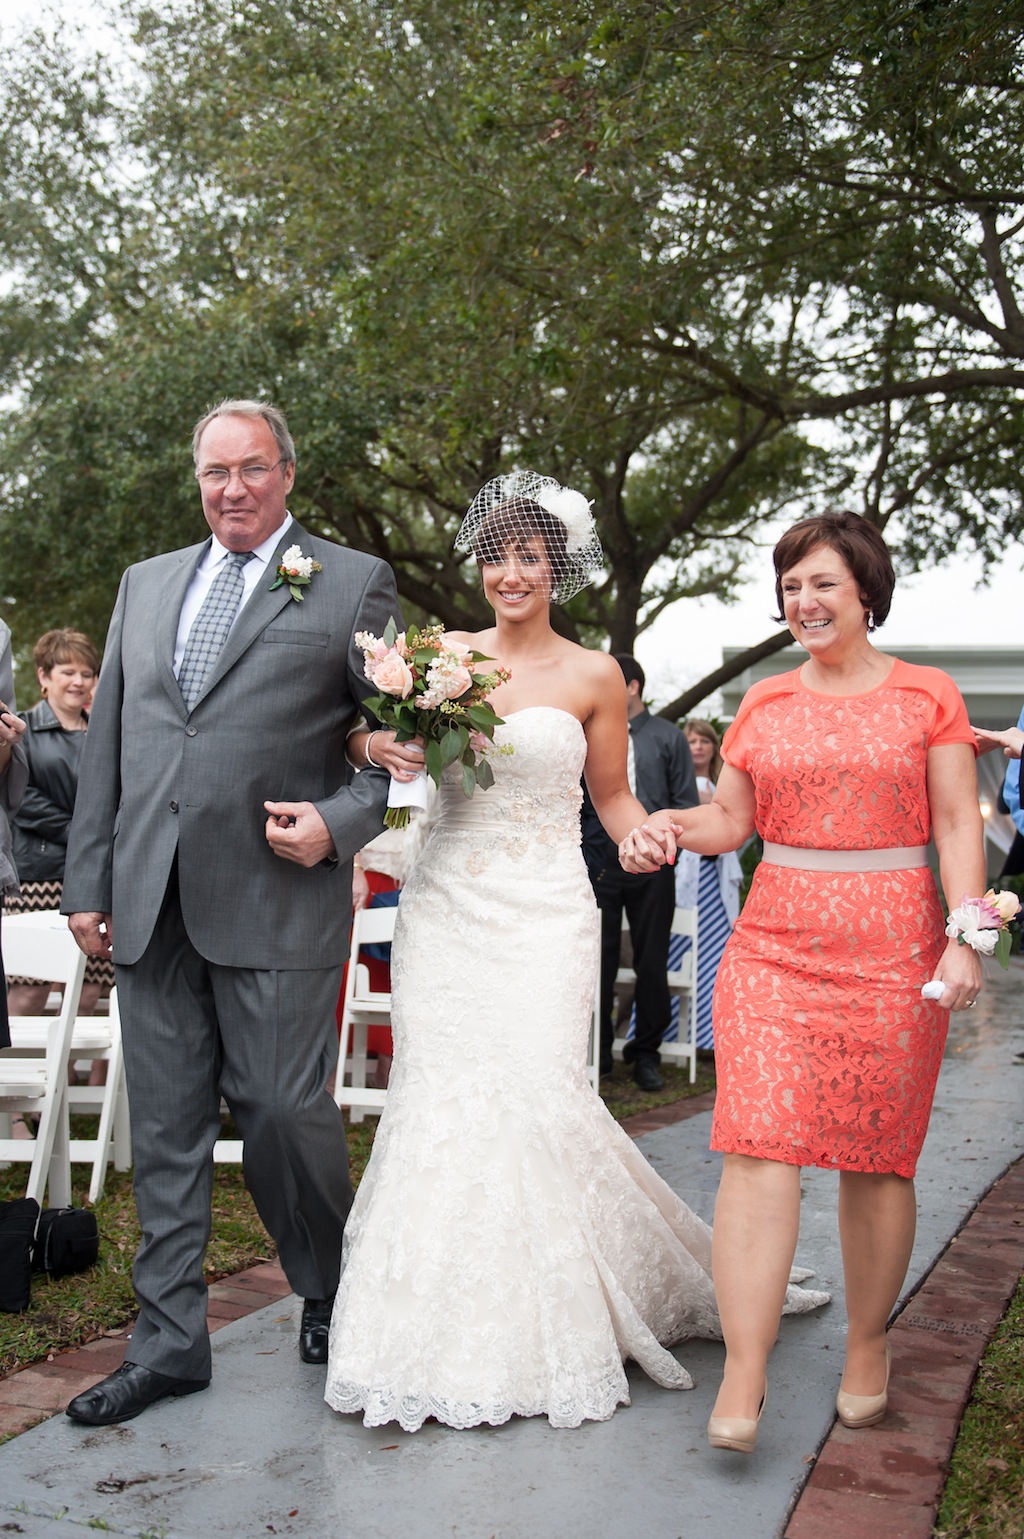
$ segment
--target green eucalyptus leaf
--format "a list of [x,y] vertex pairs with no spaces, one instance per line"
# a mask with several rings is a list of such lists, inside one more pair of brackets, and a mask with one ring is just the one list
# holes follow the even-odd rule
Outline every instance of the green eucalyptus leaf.
[[481,788],[486,790],[493,786],[495,777],[490,763],[486,758],[482,758],[476,764],[475,771],[477,783]]
[[443,761],[440,747],[436,740],[432,738],[426,741],[425,748],[425,769],[435,785],[439,785],[443,767]]

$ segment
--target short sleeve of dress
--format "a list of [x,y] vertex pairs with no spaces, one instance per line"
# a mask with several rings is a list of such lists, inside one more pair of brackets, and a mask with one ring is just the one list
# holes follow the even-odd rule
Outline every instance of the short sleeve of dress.
[[777,695],[790,693],[797,687],[798,671],[792,671],[760,681],[748,690],[741,701],[737,714],[724,735],[720,750],[724,761],[736,768],[747,772],[749,750],[756,734],[756,713],[758,707]]
[[934,708],[934,714],[928,737],[928,746],[932,747],[955,743],[967,743],[977,751],[976,736],[971,728],[967,710],[959,690],[950,676],[938,669],[922,667],[913,671],[919,675],[921,684],[931,698]]

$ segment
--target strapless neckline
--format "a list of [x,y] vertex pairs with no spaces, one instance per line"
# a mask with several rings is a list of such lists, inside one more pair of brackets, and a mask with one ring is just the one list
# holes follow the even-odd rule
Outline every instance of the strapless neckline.
[[585,735],[585,730],[579,719],[571,712],[559,707],[542,704],[520,708],[514,711],[505,713],[502,719],[506,722],[515,717],[534,712],[551,712],[564,717],[575,723]]

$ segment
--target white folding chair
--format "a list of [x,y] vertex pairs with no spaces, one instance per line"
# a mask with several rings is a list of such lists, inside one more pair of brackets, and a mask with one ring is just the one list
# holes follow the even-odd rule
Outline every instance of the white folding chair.
[[600,970],[599,968],[596,986],[589,1045],[587,1067],[587,1075],[595,1091],[599,1090],[600,1073]]
[[[111,993],[104,1015],[76,1016],[69,1055],[75,1070],[88,1071],[98,1060],[107,1063],[106,1083],[99,1085],[71,1083],[68,1088],[68,1112],[98,1117],[97,1136],[70,1140],[70,1162],[92,1164],[88,1201],[95,1203],[103,1193],[108,1163],[112,1160],[117,1171],[131,1168],[130,1129],[119,1016],[115,989]],[[13,1052],[38,1056],[46,1052],[48,1020],[44,1017],[13,1016],[10,1021]],[[57,928],[66,928],[66,920],[56,911],[10,916],[4,922],[4,937],[43,918]],[[50,997],[59,1009],[60,997],[55,994]]]
[[[33,1027],[41,1032],[42,1045],[33,1052],[24,1052],[16,1046],[0,1050],[0,1162],[25,1162],[30,1164],[26,1195],[41,1203],[48,1188],[50,1206],[70,1205],[71,1195],[68,1107],[68,1072],[74,1028],[86,962],[64,919],[49,912],[8,917],[3,924],[4,964],[12,974],[46,979],[62,985],[63,994],[59,1013],[50,1017],[13,1017],[11,1025]],[[18,1140],[10,1136],[10,1115],[36,1114],[39,1119],[35,1138]]]
[[89,1203],[97,1202],[103,1192],[108,1164],[112,1161],[116,1171],[129,1170],[132,1162],[130,1124],[117,993],[114,988],[110,993],[108,1015],[101,1017],[78,1016],[72,1038],[71,1059],[77,1070],[85,1070],[101,1060],[107,1064],[106,1082],[100,1085],[74,1084],[69,1085],[69,1108],[72,1113],[99,1115],[95,1139],[71,1139],[70,1154],[72,1163],[81,1161],[93,1164],[89,1192]]
[[[350,956],[344,993],[334,1098],[339,1107],[348,1107],[352,1122],[362,1121],[367,1110],[379,1113],[385,1103],[386,1091],[366,1086],[367,1052],[367,1029],[370,1024],[388,1025],[391,1013],[391,993],[371,991],[368,968],[359,956],[361,946],[392,941],[397,915],[397,906],[357,909],[353,919]],[[351,1057],[349,1084],[345,1084],[346,1062]]]
[[[689,1062],[689,1083],[695,1082],[697,1057],[697,989],[698,913],[696,909],[675,908],[669,939],[686,936],[691,942],[677,968],[669,968],[667,974],[669,993],[679,999],[679,1032],[677,1041],[662,1041],[659,1050],[661,1061],[679,1064]],[[615,990],[620,999],[635,992],[636,976],[632,967],[622,967],[616,975]],[[613,1056],[622,1059],[625,1039],[617,1037],[613,1044]],[[624,917],[623,927],[628,928]]]
[[696,1076],[697,1054],[698,1000],[697,994],[698,964],[698,909],[675,908],[670,941],[678,937],[688,938],[691,943],[682,956],[677,967],[669,966],[668,975],[669,994],[679,999],[678,1036],[676,1040],[663,1041],[660,1047],[662,1061],[682,1064],[689,1062],[689,1082],[694,1083]]

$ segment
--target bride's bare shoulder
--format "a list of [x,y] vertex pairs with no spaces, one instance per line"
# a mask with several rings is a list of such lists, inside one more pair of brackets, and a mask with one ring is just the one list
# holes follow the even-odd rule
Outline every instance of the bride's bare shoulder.
[[586,673],[586,677],[598,688],[619,687],[624,688],[624,679],[618,663],[609,654],[599,650],[580,647],[574,644],[577,666]]
[[459,644],[470,647],[475,650],[486,651],[488,645],[493,645],[494,639],[494,630],[474,633],[463,630],[447,630],[446,635]]

